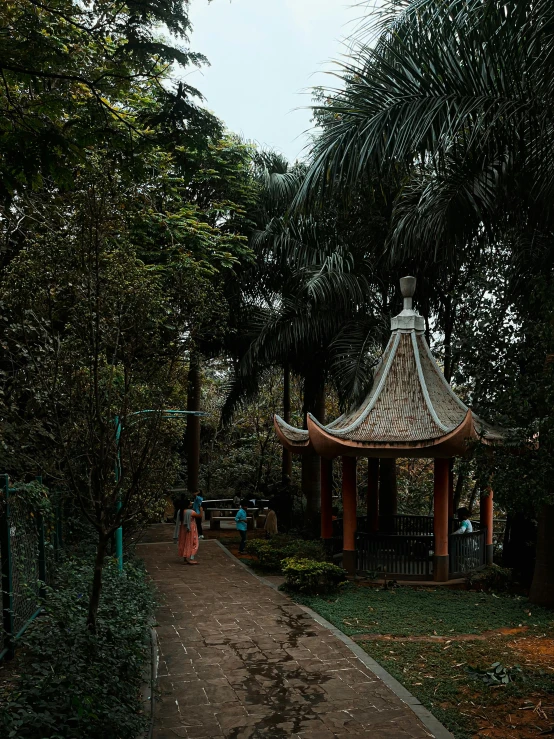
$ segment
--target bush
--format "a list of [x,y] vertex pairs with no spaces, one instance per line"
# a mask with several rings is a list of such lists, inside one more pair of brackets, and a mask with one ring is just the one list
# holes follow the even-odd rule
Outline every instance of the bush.
[[102,597],[98,617],[98,632],[95,636],[86,630],[88,591],[92,578],[90,558],[68,557],[62,564],[58,573],[59,588],[48,592],[44,614],[37,619],[21,639],[16,655],[18,677],[10,684],[4,685],[0,694],[0,736],[22,739],[134,739],[145,725],[140,696],[143,669],[147,659],[148,622],[154,606],[152,591],[146,580],[144,570],[135,564],[127,564],[123,576],[118,571],[115,562],[108,560],[104,572]]
[[503,568],[493,563],[482,570],[468,574],[466,581],[469,587],[481,590],[485,590],[506,591],[510,589],[513,584],[512,570],[508,568]]
[[267,571],[280,571],[281,561],[284,557],[281,550],[272,547],[269,540],[255,539],[247,542],[246,548],[246,552],[255,556],[258,558],[258,562],[261,568]]
[[281,572],[283,559],[291,558],[300,558],[318,560],[325,560],[325,550],[319,541],[299,539],[284,535],[280,535],[269,539],[252,539],[247,544],[246,551],[258,558],[259,565],[264,571]]
[[313,594],[327,593],[338,588],[340,584],[346,581],[346,573],[342,568],[327,562],[303,558],[290,557],[284,560],[282,564],[282,569],[286,579],[284,588],[297,592]]

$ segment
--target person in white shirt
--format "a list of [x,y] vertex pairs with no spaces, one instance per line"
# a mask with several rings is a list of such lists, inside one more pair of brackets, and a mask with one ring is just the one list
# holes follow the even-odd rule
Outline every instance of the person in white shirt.
[[469,519],[470,514],[468,509],[464,507],[460,507],[457,512],[458,517],[459,527],[453,534],[461,534],[472,533],[473,531],[472,523]]

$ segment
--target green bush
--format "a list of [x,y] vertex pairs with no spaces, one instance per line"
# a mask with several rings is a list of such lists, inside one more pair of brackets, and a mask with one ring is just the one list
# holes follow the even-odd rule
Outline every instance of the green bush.
[[326,593],[336,589],[342,583],[346,581],[346,572],[341,568],[328,562],[302,558],[291,557],[286,559],[282,563],[282,569],[285,576],[285,588],[297,592],[313,594]]
[[508,568],[503,568],[493,563],[482,570],[468,574],[466,581],[469,587],[481,590],[486,590],[505,591],[509,590],[513,584],[512,570]]
[[283,559],[292,558],[300,558],[318,560],[325,560],[325,551],[320,541],[306,540],[300,539],[285,535],[281,535],[268,539],[255,539],[248,541],[246,549],[247,553],[257,556],[259,565],[264,571],[273,572],[281,572]]
[[57,589],[49,591],[45,605],[45,613],[34,622],[20,641],[16,656],[17,676],[13,682],[5,682],[0,690],[0,736],[27,739],[134,739],[145,726],[140,697],[143,669],[148,658],[148,622],[153,609],[153,595],[143,569],[132,563],[127,564],[123,576],[118,571],[115,562],[109,560],[105,567],[101,603],[98,615],[98,632],[95,636],[86,630],[88,591],[92,578],[91,558],[69,557],[60,566]]

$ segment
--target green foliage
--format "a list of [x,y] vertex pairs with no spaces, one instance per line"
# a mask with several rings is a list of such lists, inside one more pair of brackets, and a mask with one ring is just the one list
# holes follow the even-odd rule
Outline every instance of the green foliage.
[[282,570],[285,576],[285,588],[290,591],[302,593],[328,593],[333,591],[346,581],[346,572],[341,568],[328,562],[298,557],[290,557],[282,561]]
[[[123,151],[139,164],[141,149],[158,133],[162,122],[166,136],[175,124],[187,129],[192,139],[201,140],[206,134],[218,136],[221,131],[220,123],[194,102],[200,93],[184,83],[173,89],[160,83],[173,62],[186,66],[204,62],[205,58],[183,47],[190,29],[187,2],[183,0],[135,0],[121,3],[114,0],[97,0],[84,4],[75,0],[47,0],[38,4],[30,0],[7,1],[0,5],[2,92],[0,103],[1,198],[40,189],[49,181],[64,189],[72,186],[75,165],[82,166],[87,150],[97,147]],[[156,101],[141,107],[141,101],[148,88],[154,91]],[[173,34],[165,43],[158,37],[161,24]]]
[[[17,499],[22,502],[29,512],[41,515],[45,524],[52,523],[54,516],[54,510],[49,489],[37,481],[33,481],[28,483],[16,483],[14,488],[9,491],[10,501]],[[4,504],[4,490],[0,487],[0,504]],[[9,485],[14,485],[11,481]]]
[[321,542],[301,539],[286,535],[279,535],[268,539],[252,539],[247,542],[246,551],[258,557],[260,567],[267,572],[282,572],[283,561],[290,558],[325,561],[325,551]]
[[140,697],[143,668],[150,656],[148,645],[148,622],[153,609],[153,595],[142,568],[132,563],[126,563],[124,575],[119,574],[115,562],[111,561],[106,565],[104,575],[104,598],[98,614],[97,633],[93,635],[86,627],[88,600],[87,596],[92,578],[91,557],[81,555],[64,559],[57,575],[56,589],[48,590],[44,612],[24,634],[18,649],[19,668],[13,681],[4,683],[1,696],[3,707],[0,717],[0,732],[5,738],[22,739],[102,739],[109,736],[118,739],[134,739],[145,726]]
[[518,666],[510,667],[506,667],[500,662],[495,662],[489,667],[483,670],[479,670],[471,667],[467,668],[469,673],[475,679],[480,680],[488,686],[506,685],[511,682],[518,679],[525,680],[522,669]]
[[388,634],[396,636],[414,635],[429,636],[436,635],[477,634],[482,631],[496,628],[535,625],[546,627],[554,623],[554,617],[551,611],[531,605],[527,599],[516,596],[500,595],[451,590],[444,588],[434,590],[404,587],[386,591],[371,587],[348,586],[337,598],[331,600],[314,597],[302,599],[305,604],[310,606],[347,634]]
[[201,467],[202,488],[210,497],[214,492],[222,497],[232,496],[237,492],[241,497],[250,491],[259,491],[278,480],[281,473],[281,460],[282,448],[278,441],[273,424],[273,415],[281,410],[282,396],[281,379],[279,370],[268,371],[259,381],[255,398],[241,403],[236,409],[232,423],[221,429],[221,415],[229,387],[229,362],[215,359],[204,372],[202,408],[210,414],[202,422],[203,460]]

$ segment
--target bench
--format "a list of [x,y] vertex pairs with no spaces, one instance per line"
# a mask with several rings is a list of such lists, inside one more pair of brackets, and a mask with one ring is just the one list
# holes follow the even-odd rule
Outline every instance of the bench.
[[[230,521],[235,522],[235,516],[228,516],[214,515],[212,514],[210,521],[210,530],[214,531],[217,530],[221,530],[221,521]],[[251,516],[247,516],[246,520],[247,526],[247,530],[254,530],[255,526],[255,517]]]

